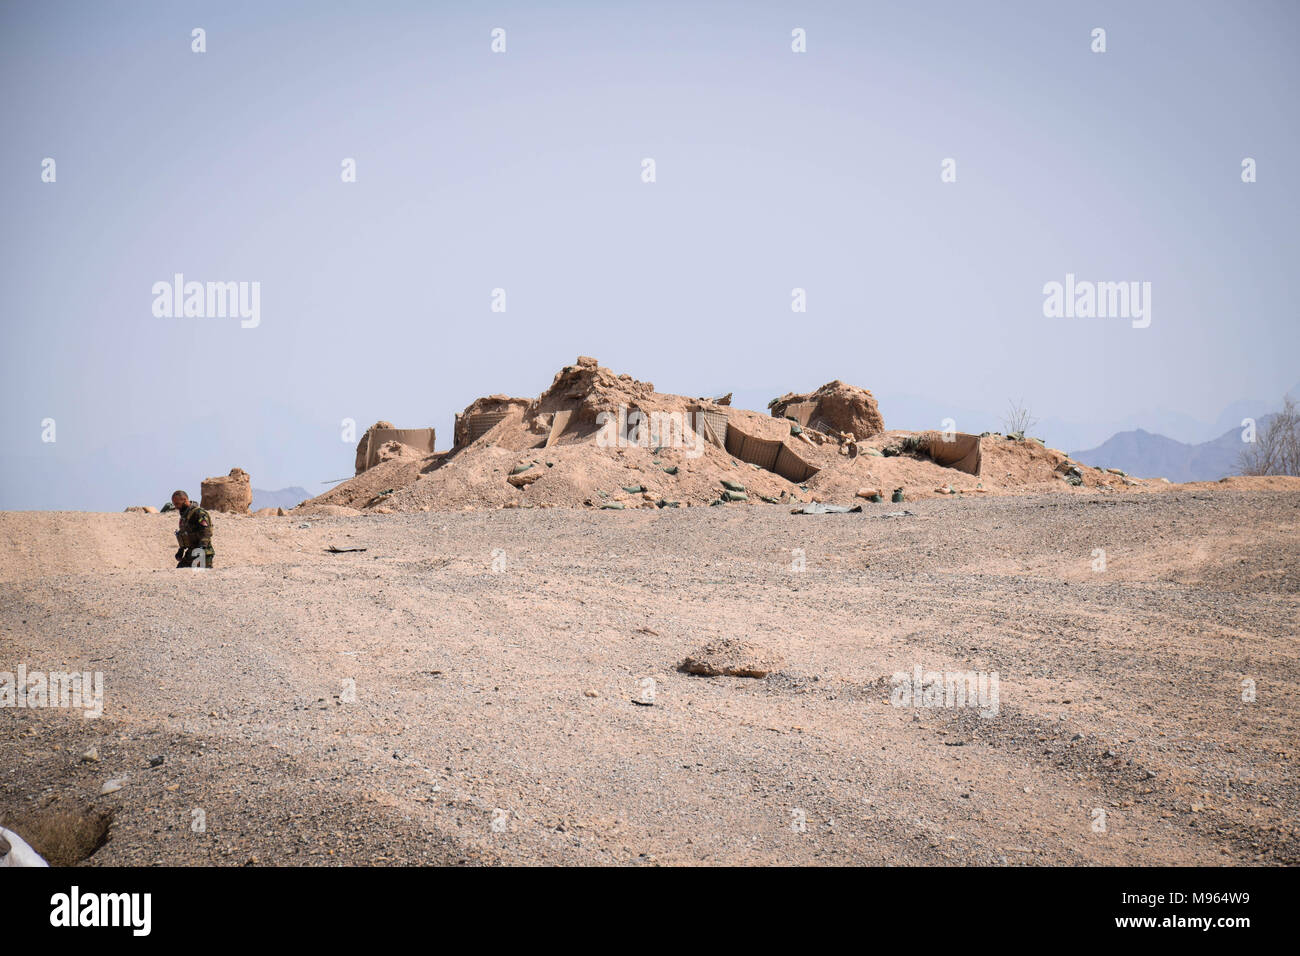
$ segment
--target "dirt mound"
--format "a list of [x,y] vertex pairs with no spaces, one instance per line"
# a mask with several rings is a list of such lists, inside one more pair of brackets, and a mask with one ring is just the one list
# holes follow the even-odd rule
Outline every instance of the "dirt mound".
[[428,452],[397,441],[389,441],[382,444],[376,451],[377,462],[381,463],[394,460],[407,459],[423,459]]
[[206,478],[201,482],[201,505],[204,509],[237,514],[248,514],[252,499],[250,477],[243,469],[236,467],[226,476]]
[[805,425],[834,436],[846,433],[859,440],[870,439],[884,431],[884,422],[875,399],[870,391],[835,380],[810,393],[788,393],[772,401],[769,406],[773,416],[780,418],[792,417],[801,425]]
[[680,672],[703,676],[730,676],[762,679],[780,667],[783,661],[780,656],[747,641],[727,638],[713,642],[686,658],[677,668]]
[[731,407],[721,401],[655,392],[653,384],[600,366],[593,358],[583,357],[558,372],[549,388],[534,400],[497,394],[477,399],[456,416],[455,445],[450,452],[420,454],[418,449],[383,446],[378,464],[299,507],[298,512],[317,512],[324,507],[383,513],[484,508],[579,507],[613,511],[644,508],[860,502],[859,489],[880,489],[886,506],[897,488],[907,501],[953,494],[997,494],[1041,491],[1100,492],[1154,489],[1154,484],[1084,466],[1034,440],[969,435],[951,455],[932,453],[938,433],[886,432],[872,393],[836,380],[806,394],[790,393],[772,402],[772,415]]

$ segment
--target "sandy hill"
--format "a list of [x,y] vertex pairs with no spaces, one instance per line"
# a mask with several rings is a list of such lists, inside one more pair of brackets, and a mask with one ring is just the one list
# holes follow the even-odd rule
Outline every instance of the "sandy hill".
[[315,513],[391,512],[523,507],[648,508],[662,507],[800,505],[816,501],[846,505],[864,503],[862,492],[878,491],[888,504],[893,490],[902,488],[906,501],[949,494],[993,494],[1048,490],[1066,492],[1135,490],[1143,483],[1083,465],[1033,439],[1012,439],[990,434],[978,437],[978,474],[940,465],[928,453],[939,433],[887,431],[870,391],[835,380],[810,393],[790,393],[772,401],[771,414],[730,407],[728,399],[695,398],[656,392],[653,384],[600,366],[595,359],[582,357],[557,373],[550,388],[534,399],[497,395],[479,398],[458,415],[453,449],[430,454],[394,447],[379,463],[299,507]]

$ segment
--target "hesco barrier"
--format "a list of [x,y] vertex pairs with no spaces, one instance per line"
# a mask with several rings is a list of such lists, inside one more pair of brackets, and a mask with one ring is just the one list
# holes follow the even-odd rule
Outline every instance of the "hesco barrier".
[[458,415],[456,421],[456,429],[455,442],[457,446],[467,445],[477,440],[506,418],[509,413],[504,411],[478,413],[467,416]]
[[379,451],[383,444],[390,441],[396,441],[431,454],[435,449],[435,429],[431,427],[417,429],[372,429],[369,435],[366,456],[366,470],[372,467],[377,463]]
[[552,425],[545,443],[544,447],[551,447],[563,434],[567,428],[573,416],[573,411],[566,409],[555,412],[552,422]]
[[806,481],[820,470],[794,453],[780,439],[766,439],[744,433],[731,424],[726,432],[725,447],[727,452],[739,460],[754,464],[777,474],[797,484]]
[[819,402],[809,401],[808,402],[794,403],[787,406],[782,413],[782,418],[793,419],[801,426],[810,426],[811,421],[819,406]]
[[930,433],[927,450],[931,459],[938,464],[975,475],[979,475],[982,461],[980,436],[962,433],[954,433],[953,441],[944,441],[942,432]]
[[728,413],[713,410],[709,410],[696,406],[694,410],[696,417],[696,426],[702,434],[704,439],[722,448],[726,448],[728,432]]

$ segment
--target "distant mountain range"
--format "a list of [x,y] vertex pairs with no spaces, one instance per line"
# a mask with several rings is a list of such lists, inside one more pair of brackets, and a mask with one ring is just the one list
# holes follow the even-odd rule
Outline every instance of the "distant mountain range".
[[[1117,467],[1136,477],[1149,478],[1164,477],[1173,482],[1210,481],[1240,473],[1239,457],[1246,446],[1242,439],[1243,428],[1237,427],[1208,442],[1189,444],[1140,429],[1118,433],[1095,448],[1071,453],[1071,457],[1080,462],[1097,467]],[[1257,433],[1263,433],[1272,415],[1257,420]]]
[[296,486],[271,491],[256,488],[252,489],[252,503],[249,511],[255,511],[268,507],[278,507],[289,510],[312,496],[307,490]]
[[[1096,467],[1117,467],[1136,477],[1149,478],[1165,477],[1172,482],[1211,481],[1241,473],[1240,456],[1246,445],[1243,439],[1243,428],[1239,420],[1217,437],[1204,442],[1184,442],[1139,428],[1118,432],[1096,447],[1070,453],[1075,460]],[[1263,435],[1273,417],[1271,412],[1257,415],[1242,414],[1242,418],[1255,417],[1257,435]],[[1224,416],[1235,417],[1253,403],[1237,402],[1224,411]],[[1288,392],[1294,397],[1300,394],[1300,383]]]

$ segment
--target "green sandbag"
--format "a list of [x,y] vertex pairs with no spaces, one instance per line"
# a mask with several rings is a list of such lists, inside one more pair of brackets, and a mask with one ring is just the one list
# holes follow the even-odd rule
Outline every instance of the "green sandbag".
[[904,488],[896,488],[891,497],[891,502],[898,503],[905,501],[904,492]]
[[624,510],[625,508],[624,504],[620,502],[610,502],[601,505],[601,510]]
[[796,424],[792,424],[790,427],[790,434],[793,436],[797,436],[803,433],[803,429],[800,425]]
[[777,504],[779,503],[778,499],[763,495],[759,494],[759,498],[766,503],[773,504]]
[[879,494],[873,494],[868,500],[874,503],[883,503],[883,497]]
[[623,486],[623,490],[628,493],[636,494],[645,492],[646,488],[641,485],[637,485],[633,486]]
[[728,502],[748,501],[748,495],[742,491],[736,491],[728,490],[723,492],[721,498]]
[[678,466],[674,465],[667,467],[663,468],[664,472],[671,475],[675,475],[678,474],[679,470]]
[[519,474],[531,468],[533,464],[516,464],[510,472],[510,475],[514,475]]
[[674,501],[668,501],[664,499],[660,499],[656,504],[658,508],[676,508],[680,507],[680,502]]
[[881,451],[874,448],[867,448],[865,451],[868,456],[877,457],[883,457],[883,453]]
[[743,484],[725,478],[720,480],[723,487],[733,492],[743,492],[746,490]]
[[710,502],[710,507],[718,506],[726,503],[720,499],[718,499]]

